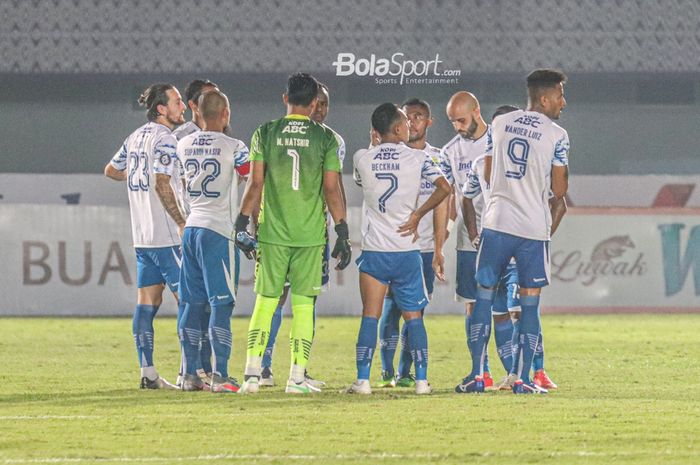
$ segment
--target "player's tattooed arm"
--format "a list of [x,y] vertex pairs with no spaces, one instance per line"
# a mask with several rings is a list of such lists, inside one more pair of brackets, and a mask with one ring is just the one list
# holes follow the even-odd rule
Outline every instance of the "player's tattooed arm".
[[104,175],[107,177],[116,181],[125,181],[127,178],[127,170],[119,170],[109,163],[104,167]]
[[185,220],[178,203],[174,192],[170,184],[170,176],[166,175],[167,174],[156,173],[156,192],[165,210],[171,217],[178,227],[180,235],[183,233],[185,225]]

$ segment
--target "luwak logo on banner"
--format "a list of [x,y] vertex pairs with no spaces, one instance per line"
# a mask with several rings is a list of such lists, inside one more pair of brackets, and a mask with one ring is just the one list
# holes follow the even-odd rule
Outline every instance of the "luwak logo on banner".
[[590,258],[586,261],[584,252],[580,250],[568,251],[557,250],[552,253],[551,262],[551,274],[553,278],[565,282],[579,281],[585,286],[589,286],[595,283],[597,279],[607,277],[619,277],[640,276],[647,273],[647,265],[644,259],[644,253],[639,252],[634,255],[625,253],[631,249],[635,249],[635,244],[628,235],[610,237],[598,243],[590,254]]

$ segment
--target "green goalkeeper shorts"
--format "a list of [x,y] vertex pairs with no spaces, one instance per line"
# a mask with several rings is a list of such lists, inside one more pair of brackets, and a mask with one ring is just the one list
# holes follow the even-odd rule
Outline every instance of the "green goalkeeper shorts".
[[277,297],[282,295],[285,283],[288,279],[293,294],[304,296],[316,296],[320,294],[322,286],[322,276],[325,245],[306,247],[292,247],[259,242],[255,274],[255,292],[266,297]]

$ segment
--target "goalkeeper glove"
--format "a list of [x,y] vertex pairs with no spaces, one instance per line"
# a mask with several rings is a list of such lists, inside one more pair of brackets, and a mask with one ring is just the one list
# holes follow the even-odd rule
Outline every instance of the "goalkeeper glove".
[[245,255],[248,259],[252,259],[255,257],[255,253],[258,244],[256,239],[248,233],[247,228],[249,221],[249,216],[239,214],[236,221],[235,228],[235,244]]
[[350,262],[352,254],[350,241],[349,238],[349,231],[348,226],[344,219],[334,226],[337,237],[331,256],[334,258],[340,258],[336,269],[341,270],[347,267]]

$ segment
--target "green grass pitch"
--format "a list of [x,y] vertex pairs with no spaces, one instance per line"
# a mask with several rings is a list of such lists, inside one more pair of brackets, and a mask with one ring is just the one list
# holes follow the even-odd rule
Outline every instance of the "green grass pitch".
[[[502,464],[700,464],[700,315],[544,316],[547,370],[561,389],[547,396],[515,396],[507,392],[459,396],[451,391],[468,366],[464,337],[464,322],[461,316],[428,316],[427,323],[430,345],[429,378],[436,392],[420,398],[410,390],[378,389],[369,398],[339,394],[354,378],[354,345],[360,318],[320,317],[309,372],[330,384],[323,393],[310,397],[289,397],[279,385],[256,396],[245,396],[137,390],[138,372],[129,319],[0,319],[0,464],[62,463],[227,463],[404,464],[415,463],[466,464],[479,463]],[[162,375],[173,381],[180,358],[173,318],[160,318],[156,325],[156,363]],[[244,366],[244,344],[247,319],[233,319],[234,351],[230,366],[232,374],[240,377]],[[286,340],[290,320],[285,317],[273,367],[278,383],[285,380],[289,364]],[[503,373],[491,347],[491,363],[495,378]],[[379,362],[376,355],[373,376],[379,376]]]

